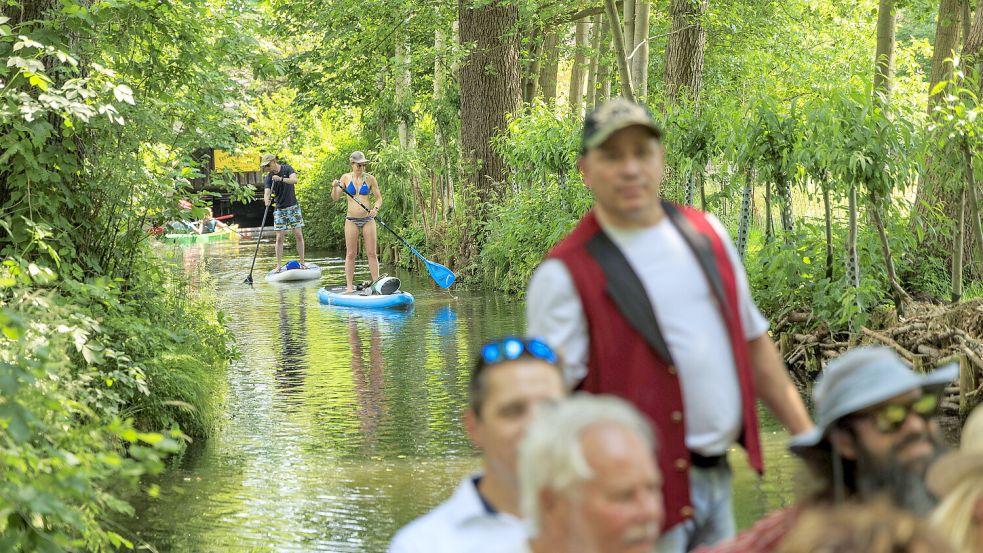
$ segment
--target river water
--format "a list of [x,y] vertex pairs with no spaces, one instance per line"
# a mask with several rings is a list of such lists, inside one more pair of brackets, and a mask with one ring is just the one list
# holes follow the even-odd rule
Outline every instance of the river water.
[[[485,339],[523,331],[523,303],[496,293],[438,289],[423,271],[390,270],[418,300],[410,312],[373,312],[319,305],[316,295],[318,286],[344,284],[342,257],[313,251],[307,257],[325,268],[321,281],[302,284],[270,284],[261,277],[273,264],[272,245],[261,244],[252,288],[241,283],[248,273],[254,244],[231,242],[193,246],[174,251],[176,270],[185,270],[198,285],[213,287],[218,310],[224,311],[242,356],[229,367],[223,418],[213,437],[193,446],[175,467],[145,483],[160,486],[159,497],[135,497],[136,517],[125,523],[133,537],[153,552],[382,552],[397,529],[446,498],[462,476],[481,464],[459,421],[466,399],[469,368],[478,345]],[[735,474],[735,508],[739,526],[746,527],[768,510],[789,503],[801,486],[801,467],[783,450],[787,436],[771,418],[763,416],[763,438],[768,471],[762,480],[749,470],[739,449],[731,453]],[[359,264],[356,278],[367,278],[367,267]]]

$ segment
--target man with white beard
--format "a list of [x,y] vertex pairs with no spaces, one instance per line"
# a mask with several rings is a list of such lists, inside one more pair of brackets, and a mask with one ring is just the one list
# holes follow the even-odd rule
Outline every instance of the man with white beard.
[[633,406],[617,397],[579,394],[568,400],[543,408],[530,425],[520,447],[519,458],[520,499],[524,517],[531,523],[531,537],[528,541],[512,546],[511,551],[530,553],[648,553],[655,550],[664,518],[661,475],[655,462],[654,441],[649,423]]

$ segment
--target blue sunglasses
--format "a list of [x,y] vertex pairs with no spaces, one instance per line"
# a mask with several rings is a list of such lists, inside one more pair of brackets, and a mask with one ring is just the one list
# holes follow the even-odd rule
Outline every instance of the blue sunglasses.
[[524,353],[534,358],[554,365],[557,360],[557,354],[544,342],[535,338],[523,340],[523,339],[512,336],[485,344],[480,351],[483,364],[490,365],[502,362],[515,360],[521,357]]

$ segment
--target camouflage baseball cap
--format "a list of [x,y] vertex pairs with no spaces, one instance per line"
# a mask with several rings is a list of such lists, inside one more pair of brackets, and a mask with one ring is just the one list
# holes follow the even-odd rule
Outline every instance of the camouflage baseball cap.
[[585,154],[588,149],[598,147],[613,134],[622,129],[636,125],[644,127],[659,141],[662,137],[662,131],[656,124],[649,110],[644,106],[630,101],[624,98],[617,98],[599,106],[589,113],[584,122],[581,145],[581,154]]
[[268,153],[261,156],[260,165],[261,168],[266,168],[270,163],[276,159],[276,155]]

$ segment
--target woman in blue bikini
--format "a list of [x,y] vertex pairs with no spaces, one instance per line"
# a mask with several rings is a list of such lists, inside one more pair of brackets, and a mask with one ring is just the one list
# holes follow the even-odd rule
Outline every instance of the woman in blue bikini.
[[[332,199],[336,201],[343,195],[349,200],[345,225],[346,259],[345,257],[346,292],[351,293],[354,288],[354,267],[358,249],[358,234],[361,229],[371,277],[373,282],[379,278],[379,263],[377,253],[377,228],[374,218],[384,202],[375,177],[365,172],[365,168],[368,162],[363,153],[357,150],[348,157],[353,171],[343,175],[340,180],[333,180]],[[369,195],[375,196],[373,206],[368,212],[349,196],[348,193],[364,205],[368,205]]]

